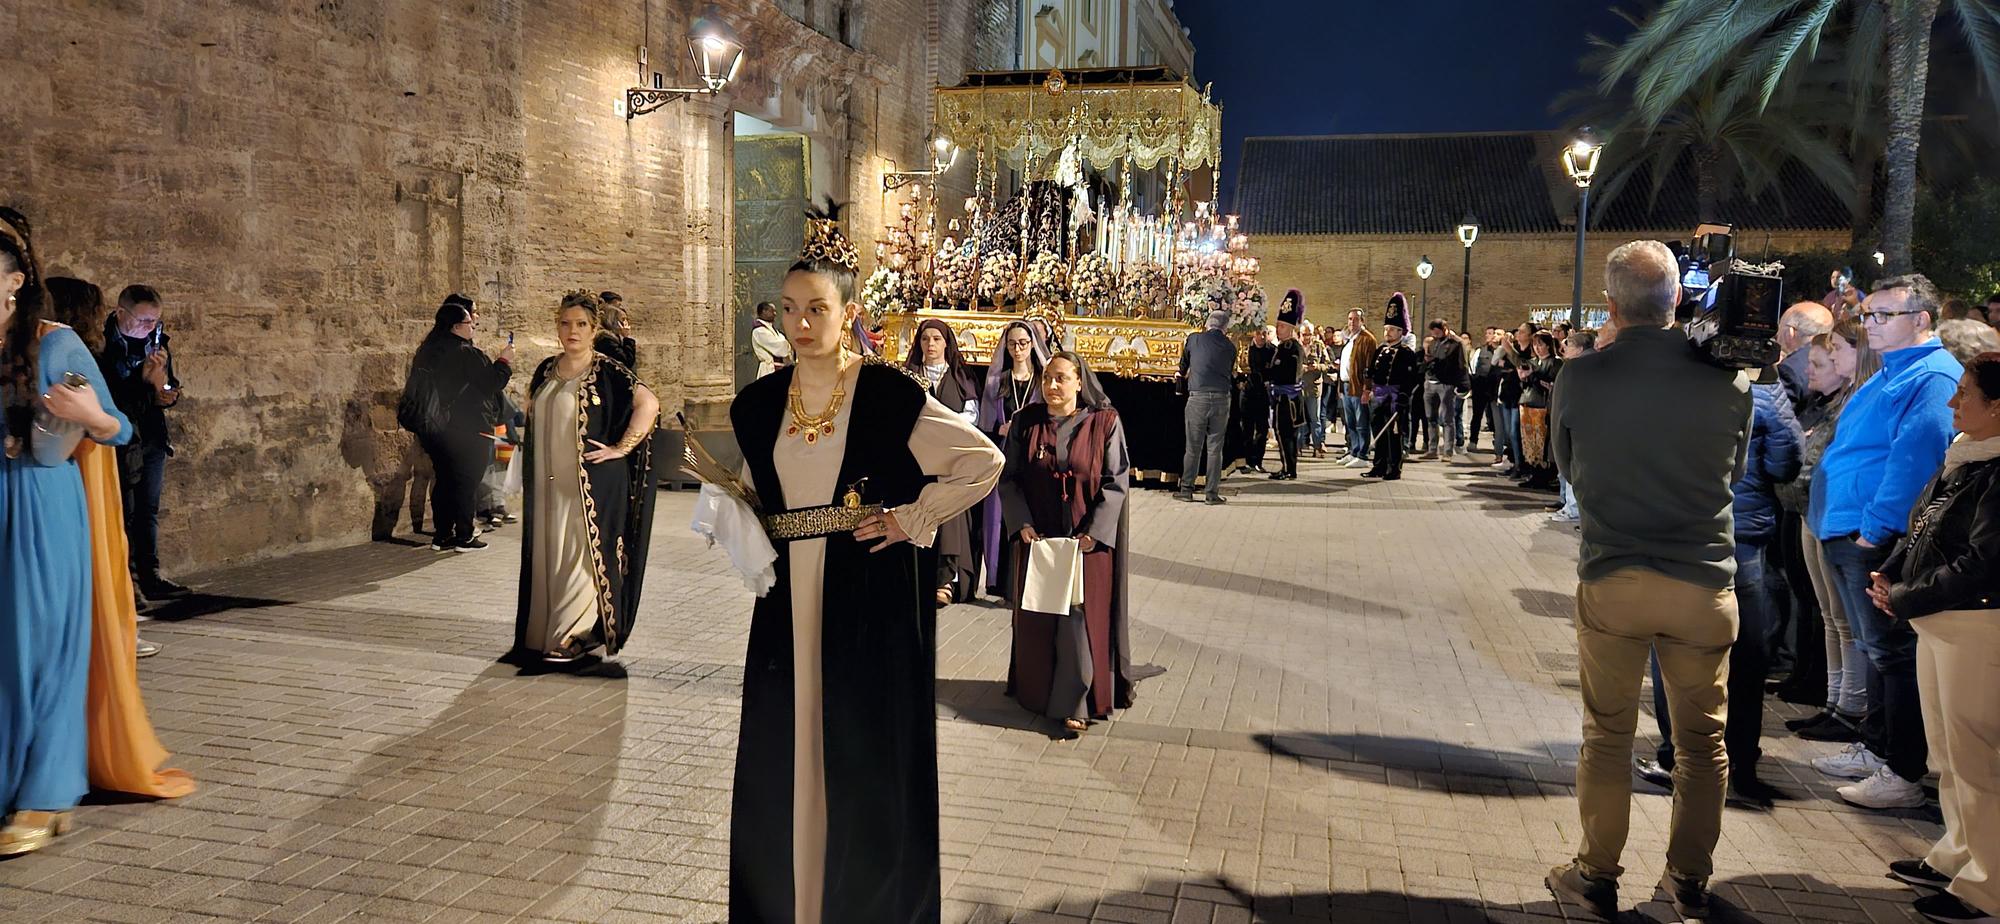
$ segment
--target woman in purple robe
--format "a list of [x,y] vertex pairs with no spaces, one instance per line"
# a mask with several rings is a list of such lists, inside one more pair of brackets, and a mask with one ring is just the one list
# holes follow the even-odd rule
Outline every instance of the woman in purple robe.
[[[1040,380],[1047,361],[1048,348],[1025,321],[1013,321],[1003,329],[998,353],[988,367],[978,421],[978,428],[999,446],[1005,446],[1011,420],[1023,408],[1042,402]],[[1011,556],[1004,555],[1003,506],[997,490],[984,501],[982,538],[986,594],[1011,600],[1014,586]]]

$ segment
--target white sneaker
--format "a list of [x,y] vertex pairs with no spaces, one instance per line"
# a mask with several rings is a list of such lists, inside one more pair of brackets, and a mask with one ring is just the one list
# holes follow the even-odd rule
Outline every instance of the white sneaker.
[[1571,523],[1578,522],[1580,518],[1576,516],[1572,516],[1560,511],[1555,513],[1549,514],[1548,521],[1556,523]]
[[1353,457],[1343,464],[1345,468],[1359,468],[1368,466],[1371,464],[1369,460],[1358,457]]
[[1915,808],[1924,806],[1928,800],[1920,784],[1903,779],[1885,766],[1860,782],[1840,787],[1836,791],[1842,799],[1852,804],[1872,809]]
[[1863,742],[1853,742],[1837,754],[1816,758],[1810,762],[1814,769],[1828,776],[1842,779],[1865,780],[1884,768],[1885,764],[1881,759],[1869,751]]
[[1492,463],[1489,467],[1498,470],[1503,470],[1508,468],[1511,466],[1511,462],[1504,460]]

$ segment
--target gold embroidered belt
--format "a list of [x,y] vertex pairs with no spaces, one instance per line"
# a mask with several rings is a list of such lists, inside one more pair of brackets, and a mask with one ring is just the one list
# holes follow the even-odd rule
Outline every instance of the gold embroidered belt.
[[880,503],[856,506],[834,505],[806,508],[765,516],[762,521],[769,536],[772,540],[789,541],[817,538],[855,531],[867,517],[882,513],[884,508]]

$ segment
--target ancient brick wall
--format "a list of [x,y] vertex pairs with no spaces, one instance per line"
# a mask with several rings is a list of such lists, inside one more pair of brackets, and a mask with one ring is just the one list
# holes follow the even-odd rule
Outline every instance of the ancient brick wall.
[[[627,122],[617,107],[636,74],[635,48],[650,25],[653,67],[681,86],[694,80],[684,50],[690,4],[666,0],[646,6],[627,0],[484,0],[475,4],[398,0],[129,0],[82,5],[62,0],[16,0],[0,6],[0,127],[9,149],[0,162],[0,197],[33,217],[50,272],[86,277],[112,291],[138,281],[162,290],[187,398],[171,415],[180,452],[169,472],[162,545],[171,570],[407,531],[418,454],[394,424],[393,404],[412,350],[445,292],[464,291],[482,303],[477,341],[490,349],[516,331],[520,387],[537,361],[553,352],[552,309],[566,289],[618,290],[634,313],[644,375],[671,412],[687,405],[714,415],[730,396],[729,113],[737,108],[805,113],[840,148],[846,199],[873,202],[884,157],[909,163],[925,132],[931,68],[955,79],[970,53],[971,0],[730,0],[719,5],[748,48],[742,78],[719,99],[694,99]],[[955,26],[929,61],[926,36],[941,21]]]
[[[1380,325],[1389,294],[1400,289],[1408,294],[1413,311],[1419,309],[1424,286],[1414,269],[1426,254],[1437,267],[1429,281],[1429,317],[1444,317],[1453,327],[1459,326],[1464,248],[1452,237],[1278,235],[1251,237],[1251,252],[1260,258],[1262,283],[1274,297],[1289,288],[1300,288],[1315,322],[1343,321],[1348,308],[1362,308],[1372,329]],[[1571,300],[1574,262],[1574,237],[1566,235],[1480,235],[1472,253],[1470,327],[1514,326],[1527,317],[1529,306],[1567,306]],[[1745,255],[1765,250],[1787,252],[1820,248],[1841,249],[1847,245],[1846,231],[1771,232],[1743,231],[1736,240]],[[1586,306],[1602,307],[1602,265],[1612,248],[1638,238],[1667,240],[1683,236],[1685,231],[1650,234],[1623,233],[1587,236],[1583,299]]]

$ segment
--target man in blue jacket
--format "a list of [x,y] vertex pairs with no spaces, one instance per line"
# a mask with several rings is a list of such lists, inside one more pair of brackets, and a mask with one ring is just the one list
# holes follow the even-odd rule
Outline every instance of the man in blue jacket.
[[[1775,488],[1799,476],[1803,434],[1792,407],[1787,387],[1780,381],[1752,386],[1754,406],[1751,437],[1744,471],[1732,486],[1736,572],[1734,590],[1739,619],[1736,640],[1728,652],[1728,707],[1724,735],[1731,799],[1766,809],[1779,793],[1756,777],[1763,717],[1764,687],[1770,664],[1769,631],[1776,619],[1779,604],[1768,582],[1767,550],[1776,537],[1781,517]],[[1666,684],[1656,657],[1652,663],[1655,715],[1662,736],[1653,761],[1639,760],[1637,773],[1648,781],[1671,790],[1674,764],[1674,735]]]
[[1837,754],[1812,761],[1826,775],[1861,781],[1837,790],[1845,801],[1870,808],[1918,807],[1926,802],[1919,781],[1927,774],[1927,752],[1919,700],[1915,660],[1917,640],[1909,625],[1879,611],[1866,594],[1871,572],[1879,569],[1897,538],[1905,532],[1914,500],[1942,463],[1952,436],[1950,401],[1962,372],[1961,365],[1947,353],[1932,331],[1942,300],[1928,278],[1915,274],[1881,279],[1863,304],[1861,315],[1870,346],[1882,356],[1883,369],[1855,392],[1840,414],[1837,433],[1815,472],[1807,517],[1823,544],[1833,583],[1875,674],[1870,685],[1873,710],[1863,721],[1864,740]]

